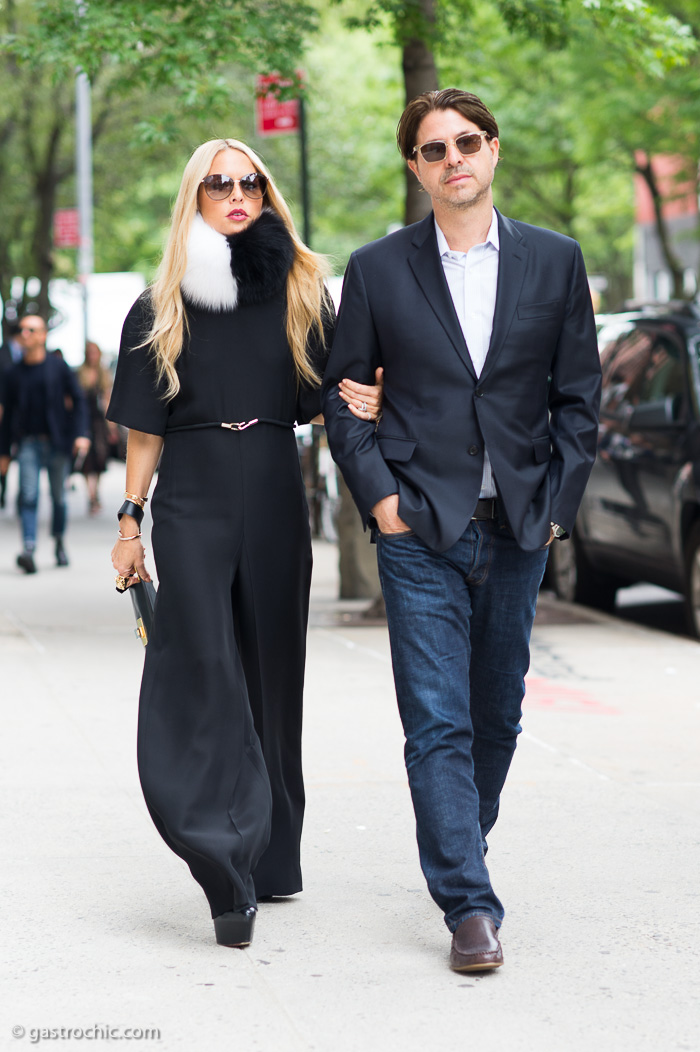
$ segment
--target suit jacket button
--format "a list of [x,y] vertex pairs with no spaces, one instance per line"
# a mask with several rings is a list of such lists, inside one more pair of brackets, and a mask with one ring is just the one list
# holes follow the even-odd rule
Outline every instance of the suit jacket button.
[[468,450],[469,455],[475,455],[479,453],[479,447],[476,445],[471,445]]
[[484,390],[480,388],[475,391],[476,397],[482,398],[484,394]]

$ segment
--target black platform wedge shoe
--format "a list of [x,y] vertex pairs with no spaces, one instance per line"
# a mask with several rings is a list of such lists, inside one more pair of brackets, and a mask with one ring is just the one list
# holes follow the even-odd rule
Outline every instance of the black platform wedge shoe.
[[253,907],[248,907],[241,911],[229,911],[214,918],[214,925],[217,944],[241,948],[249,945],[252,941],[254,927],[257,910]]

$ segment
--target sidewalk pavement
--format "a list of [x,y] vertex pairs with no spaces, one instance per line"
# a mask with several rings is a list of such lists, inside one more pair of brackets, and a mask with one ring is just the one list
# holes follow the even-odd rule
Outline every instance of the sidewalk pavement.
[[479,978],[448,970],[449,935],[426,890],[418,864],[385,627],[357,627],[358,604],[338,604],[334,549],[317,544],[309,647],[304,741],[308,804],[304,840],[305,892],[292,899],[261,906],[253,945],[245,952],[216,946],[205,900],[184,866],[160,841],[143,806],[135,764],[136,705],[144,651],[133,635],[129,600],[115,593],[109,555],[124,481],[114,465],[103,482],[105,513],[90,521],[81,482],[71,495],[70,570],[55,568],[44,521],[36,576],[24,577],[14,566],[20,533],[10,511],[0,514],[0,668],[2,675],[2,849],[3,965],[0,1049],[57,1040],[68,1049],[138,1031],[159,1030],[160,1039],[142,1036],[141,1042],[168,1050],[216,1048],[261,1052],[427,1052],[440,1048],[495,1048],[515,1052],[665,1052],[700,1049],[698,1006],[700,873],[699,799],[700,647],[697,643],[562,606],[544,596],[533,640],[533,658],[521,738],[488,854],[493,882],[508,911],[502,933],[506,967]]

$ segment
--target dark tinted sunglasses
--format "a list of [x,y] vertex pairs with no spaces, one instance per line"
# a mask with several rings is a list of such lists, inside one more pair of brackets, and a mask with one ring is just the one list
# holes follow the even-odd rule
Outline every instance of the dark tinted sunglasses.
[[213,200],[219,201],[227,199],[232,193],[236,183],[239,183],[243,194],[252,199],[259,199],[265,195],[268,184],[268,178],[260,173],[255,172],[244,176],[238,181],[227,175],[221,174],[211,174],[202,179],[202,184],[208,197]]
[[415,147],[411,153],[419,152],[424,160],[430,163],[445,160],[448,145],[455,145],[463,156],[469,156],[480,151],[483,138],[490,139],[489,133],[482,131],[477,133],[466,133],[453,140],[434,140]]

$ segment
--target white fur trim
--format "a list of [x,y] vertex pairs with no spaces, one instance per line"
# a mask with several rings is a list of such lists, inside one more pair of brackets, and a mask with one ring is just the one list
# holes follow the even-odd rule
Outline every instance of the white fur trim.
[[187,268],[181,283],[181,290],[186,299],[195,306],[213,310],[229,310],[235,308],[238,297],[237,283],[231,271],[231,253],[226,237],[209,226],[199,213],[196,213],[190,231],[187,250]]

